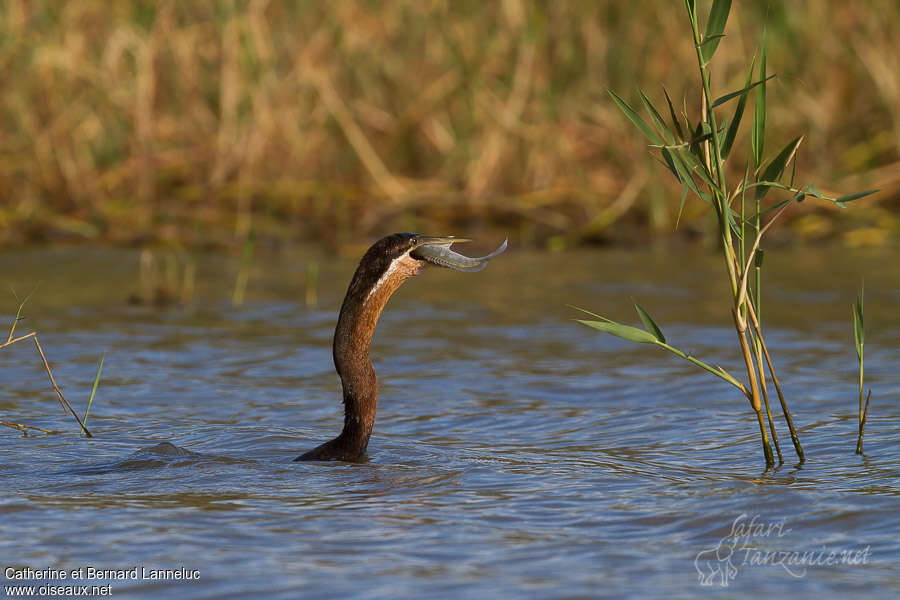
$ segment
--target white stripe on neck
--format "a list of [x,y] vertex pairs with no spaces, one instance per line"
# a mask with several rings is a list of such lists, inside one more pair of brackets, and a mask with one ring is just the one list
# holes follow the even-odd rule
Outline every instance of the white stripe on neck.
[[381,288],[385,283],[399,267],[402,260],[408,257],[409,252],[407,252],[402,255],[392,260],[389,266],[372,288],[368,294],[366,300],[367,300]]

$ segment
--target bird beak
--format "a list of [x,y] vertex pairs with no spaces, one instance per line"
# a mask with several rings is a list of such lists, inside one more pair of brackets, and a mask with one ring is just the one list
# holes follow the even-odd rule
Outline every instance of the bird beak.
[[409,254],[415,259],[425,261],[438,266],[465,272],[474,272],[482,270],[492,258],[503,252],[507,246],[507,240],[495,251],[485,256],[479,257],[468,257],[455,252],[450,249],[451,244],[472,241],[464,238],[451,237],[420,237],[418,246]]

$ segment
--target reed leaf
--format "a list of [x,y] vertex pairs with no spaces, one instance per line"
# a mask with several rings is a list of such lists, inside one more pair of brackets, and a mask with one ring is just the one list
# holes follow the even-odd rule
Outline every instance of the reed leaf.
[[[758,81],[751,83],[748,82],[745,87],[741,89],[724,95],[716,99],[712,104],[712,108],[715,108],[738,96],[745,98],[748,92],[755,87],[765,82],[763,81]],[[767,77],[767,79],[771,79],[775,77],[775,73]]]
[[634,306],[647,331],[653,334],[657,341],[664,343],[666,342],[666,340],[660,329],[655,322],[650,316],[639,304],[635,303]]
[[683,161],[679,153],[672,152],[671,157],[679,179],[682,183],[692,190],[695,194],[706,202],[711,204],[711,197],[705,192],[701,191],[694,178],[689,167]]
[[871,189],[864,191],[850,194],[839,197],[833,200],[837,204],[842,207],[844,207],[845,203],[870,195],[879,191],[878,189]]
[[652,143],[660,145],[664,143],[655,130],[640,117],[628,103],[611,90],[608,91],[614,101],[622,111],[629,119]]
[[714,0],[712,7],[709,14],[704,35],[704,43],[702,44],[701,51],[704,61],[709,62],[716,50],[721,39],[729,14],[731,6],[731,0]]
[[[773,182],[778,180],[784,171],[788,162],[794,157],[796,151],[803,139],[803,136],[798,136],[784,147],[767,165],[760,177],[763,180]],[[766,185],[756,187],[756,199],[760,200],[768,193],[770,186]]]
[[679,208],[678,214],[677,215],[674,229],[677,230],[684,208],[686,200],[688,189],[687,185],[683,185],[681,198]]
[[693,173],[697,173],[703,181],[712,187],[717,187],[712,176],[707,169],[706,166],[698,156],[685,148],[676,148],[676,153],[684,162],[687,168]]
[[658,343],[657,338],[650,332],[634,327],[625,325],[607,320],[602,321],[586,320],[577,320],[578,322],[603,332],[619,337],[623,339],[640,343]]
[[667,144],[673,144],[675,141],[675,137],[673,133],[669,128],[661,116],[648,97],[644,94],[643,90],[639,90],[640,97],[651,119]]
[[661,148],[661,154],[663,158],[666,168],[674,175],[680,180],[682,180],[676,168],[671,152],[668,148]]
[[84,425],[86,424],[91,406],[97,390],[105,358],[105,354],[101,356],[101,357],[91,391],[84,417],[82,420],[82,429],[84,432]]
[[754,166],[759,167],[762,161],[764,148],[766,121],[766,58],[767,54],[766,47],[766,32],[764,29],[760,56],[759,71],[759,78],[762,83],[756,87],[756,96],[753,125],[751,135],[751,144],[752,154],[754,158]]
[[682,129],[680,119],[679,119],[669,96],[666,89],[663,88],[664,93],[667,103],[672,121],[677,134],[678,138],[682,140],[685,138],[684,130]]

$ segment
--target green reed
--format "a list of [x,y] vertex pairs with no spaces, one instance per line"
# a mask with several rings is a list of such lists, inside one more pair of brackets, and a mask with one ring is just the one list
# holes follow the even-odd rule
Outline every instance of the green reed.
[[[689,196],[695,196],[714,210],[719,245],[723,255],[732,320],[746,373],[744,383],[721,367],[708,364],[670,345],[650,315],[638,305],[634,305],[646,329],[627,326],[589,312],[600,320],[579,320],[585,325],[633,341],[659,345],[735,386],[748,400],[757,420],[766,467],[774,466],[773,442],[780,462],[784,462],[769,405],[766,370],[776,390],[791,439],[800,463],[806,459],[763,334],[761,322],[761,273],[763,265],[762,240],[772,224],[792,206],[811,197],[843,207],[846,203],[870,194],[873,190],[837,197],[825,195],[812,185],[795,185],[796,157],[804,136],[793,138],[770,158],[766,158],[767,82],[775,76],[767,73],[766,38],[764,34],[759,55],[751,61],[743,87],[718,96],[713,93],[710,64],[723,38],[732,0],[713,0],[702,32],[695,0],[684,0],[699,77],[700,110],[694,123],[688,110],[678,111],[666,91],[663,112],[639,89],[639,96],[646,118],[615,92],[609,91],[614,102],[649,142],[661,161],[682,186],[679,216]],[[752,91],[754,104],[749,156],[741,160],[732,151]],[[725,180],[731,163],[739,164],[744,175],[734,186]],[[777,199],[764,202],[772,190],[779,194]]]
[[83,419],[82,420],[82,425],[87,422],[88,417],[99,383],[105,358],[105,354],[101,356],[98,366],[98,369],[94,380]]
[[856,454],[863,454],[863,437],[868,414],[871,396],[870,389],[864,403],[864,349],[865,337],[864,314],[864,291],[862,287],[859,292],[855,303],[851,308],[855,347],[858,360],[859,411],[858,416],[858,437],[856,449]]

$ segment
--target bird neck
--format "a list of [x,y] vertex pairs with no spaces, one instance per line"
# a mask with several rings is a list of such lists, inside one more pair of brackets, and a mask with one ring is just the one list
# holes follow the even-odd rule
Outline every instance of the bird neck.
[[368,289],[356,285],[359,271],[352,282],[343,303],[336,328],[333,347],[333,356],[336,369],[342,383],[345,412],[344,427],[339,437],[332,441],[341,459],[352,460],[365,452],[374,424],[378,398],[377,378],[370,356],[371,342],[378,319],[391,296],[407,278],[418,273],[420,267],[414,259],[407,258],[395,261],[384,275]]

